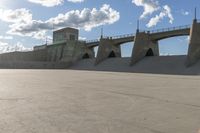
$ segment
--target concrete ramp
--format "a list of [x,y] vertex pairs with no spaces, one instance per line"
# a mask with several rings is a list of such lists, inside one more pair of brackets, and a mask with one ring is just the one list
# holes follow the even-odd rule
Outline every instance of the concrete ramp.
[[69,65],[69,63],[67,62],[46,62],[42,61],[44,62],[38,61],[0,61],[0,69],[66,69]]
[[98,65],[96,66],[94,65],[95,59],[90,59],[82,60],[70,67],[70,69],[79,70],[104,71],[123,72],[142,73],[164,74],[183,75],[196,75],[200,74],[200,62],[199,62],[195,65],[189,68],[188,68],[183,64],[185,64],[186,56],[153,56],[151,57],[145,57],[144,59],[133,66],[129,66],[130,60],[130,58],[110,58],[104,61]]

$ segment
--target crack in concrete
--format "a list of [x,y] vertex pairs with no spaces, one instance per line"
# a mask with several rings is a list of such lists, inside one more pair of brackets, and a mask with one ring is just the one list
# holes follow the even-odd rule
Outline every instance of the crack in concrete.
[[193,107],[200,109],[200,105],[196,105],[192,104],[184,103],[171,101],[158,98],[150,96],[148,96],[137,94],[132,94],[134,93],[130,94],[120,92],[112,91],[105,91],[107,92],[115,94],[123,95],[128,96],[133,96],[140,97],[144,98],[157,100],[160,101],[167,103],[172,103],[182,105]]
[[0,98],[0,101],[18,101],[27,100],[29,98]]

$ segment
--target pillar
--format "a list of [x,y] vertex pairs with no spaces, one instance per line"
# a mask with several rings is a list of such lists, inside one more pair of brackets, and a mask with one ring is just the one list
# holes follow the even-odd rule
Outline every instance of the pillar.
[[141,32],[137,32],[135,37],[133,51],[132,50],[132,55],[130,65],[133,65],[144,58],[146,56],[159,56],[159,50],[158,41],[152,40],[151,39],[149,33]]
[[186,65],[187,67],[191,66],[197,62],[200,58],[200,23],[197,23],[197,22],[196,18],[193,22],[192,27],[190,31],[190,39],[188,52],[187,56]]
[[110,57],[108,56],[115,57],[121,57],[121,50],[119,45],[115,45],[114,41],[112,39],[106,38],[102,38],[101,37],[100,42],[98,50],[96,59],[95,64],[96,65],[100,63],[106,59]]

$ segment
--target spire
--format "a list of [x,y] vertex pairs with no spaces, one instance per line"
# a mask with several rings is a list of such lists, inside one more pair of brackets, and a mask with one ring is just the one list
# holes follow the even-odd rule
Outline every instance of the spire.
[[197,20],[197,10],[195,6],[195,17],[194,15],[195,19],[193,20]]
[[101,28],[101,38],[103,38],[103,25]]
[[48,43],[47,37],[46,35],[46,41],[45,39],[46,42],[46,46]]
[[140,28],[139,24],[140,26],[139,20],[138,18],[137,23],[137,32],[139,32],[139,26]]

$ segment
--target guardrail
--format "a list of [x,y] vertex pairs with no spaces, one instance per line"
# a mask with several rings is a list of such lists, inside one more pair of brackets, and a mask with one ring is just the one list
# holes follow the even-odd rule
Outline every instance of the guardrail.
[[170,31],[177,30],[186,29],[191,27],[191,25],[183,25],[185,26],[181,26],[166,28],[160,29],[148,31],[145,32],[149,33],[157,33]]
[[[183,25],[185,26],[181,26],[166,28],[160,29],[148,31],[143,30],[141,31],[140,29],[140,32],[153,33],[157,33],[170,31],[177,30],[186,29],[191,27],[191,25]],[[128,34],[113,36],[105,36],[102,38],[107,39],[120,39],[130,37],[136,36],[135,35],[133,32],[132,34]],[[86,40],[86,43],[95,43],[100,41],[100,39],[97,39],[93,40]],[[200,20],[198,20],[199,21],[200,23]]]
[[122,35],[112,36],[109,38],[114,39],[118,39],[130,37],[135,36],[135,34],[133,33],[131,34],[126,34]]
[[93,39],[95,40],[86,40],[86,43],[93,43],[101,41],[98,39]]
[[[136,35],[132,33],[132,34],[119,35],[115,36],[105,36],[102,38],[107,39],[118,39],[130,37],[134,36]],[[95,39],[93,40],[87,40],[86,43],[93,43],[98,42],[101,40],[99,39]]]

